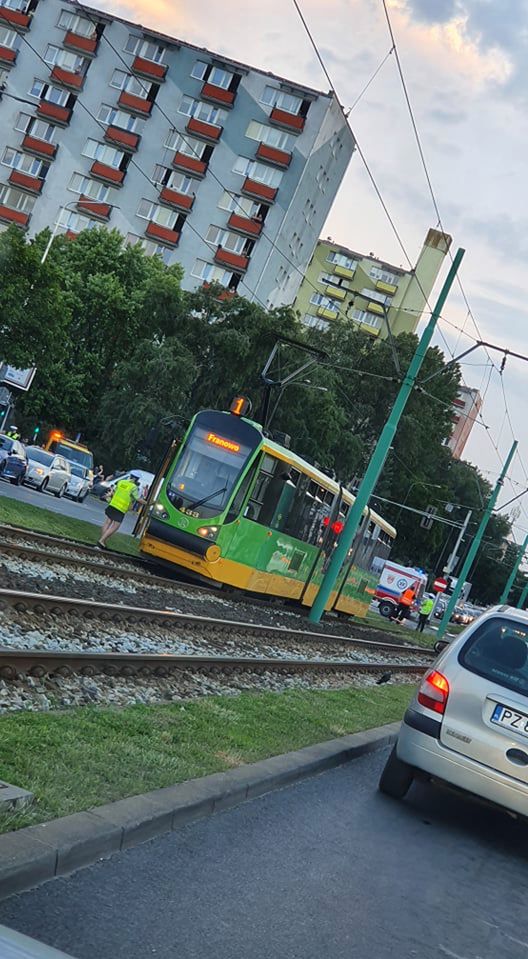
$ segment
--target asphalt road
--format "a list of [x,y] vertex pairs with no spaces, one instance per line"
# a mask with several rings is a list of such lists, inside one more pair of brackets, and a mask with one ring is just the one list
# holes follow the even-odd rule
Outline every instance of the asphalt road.
[[[0,497],[4,496],[67,516],[82,520],[100,526],[103,522],[106,503],[101,501],[90,495],[85,499],[84,503],[78,503],[66,497],[59,499],[51,493],[41,493],[30,487],[24,486],[18,487],[4,481],[0,481]],[[133,513],[129,513],[121,525],[120,532],[125,533],[131,533],[137,517]]]
[[525,909],[528,827],[492,810],[430,786],[415,785],[404,803],[395,802],[376,793],[376,782],[385,757],[384,751],[195,824],[0,904],[0,921],[82,959],[204,959],[441,959],[526,959],[528,947],[528,915]]

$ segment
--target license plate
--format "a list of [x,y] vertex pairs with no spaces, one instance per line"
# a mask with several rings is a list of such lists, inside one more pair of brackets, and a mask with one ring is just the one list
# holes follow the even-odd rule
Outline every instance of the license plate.
[[517,711],[498,703],[495,707],[491,716],[491,721],[496,724],[509,729],[514,729],[524,735],[528,736],[528,715]]

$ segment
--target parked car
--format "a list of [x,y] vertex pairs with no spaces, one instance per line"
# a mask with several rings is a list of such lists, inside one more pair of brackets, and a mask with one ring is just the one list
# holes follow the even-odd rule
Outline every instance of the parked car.
[[26,474],[27,466],[27,460],[25,451],[22,443],[3,434],[0,434],[0,478],[8,480],[14,485],[21,485]]
[[444,614],[447,607],[447,604],[445,600],[441,599],[442,600],[438,600],[434,613],[435,618],[440,619],[442,618]]
[[83,502],[88,494],[90,486],[89,472],[88,468],[78,464],[70,462],[71,476],[66,489],[66,495],[78,502]]
[[71,959],[66,954],[26,936],[21,934],[2,925],[0,928],[0,956],[4,959]]
[[59,498],[65,494],[71,478],[71,471],[69,463],[62,456],[53,454],[38,447],[27,447],[26,452],[28,463],[28,467],[24,482],[28,485],[34,486],[41,492],[49,491]]
[[471,617],[464,606],[456,606],[451,615],[450,621],[454,623],[464,625],[468,625],[472,621],[472,617]]
[[526,817],[528,813],[528,613],[512,608],[496,607],[486,612],[447,645],[426,675],[404,718],[396,744],[388,759],[379,783],[379,790],[395,798],[404,798],[414,779],[420,776],[446,783]]

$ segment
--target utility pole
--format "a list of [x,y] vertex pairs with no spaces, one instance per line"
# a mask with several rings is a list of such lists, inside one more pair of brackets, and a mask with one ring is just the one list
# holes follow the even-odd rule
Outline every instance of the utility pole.
[[528,545],[528,535],[527,535],[522,545],[517,552],[515,561],[511,572],[500,599],[500,604],[506,604],[511,590],[514,584],[515,578],[521,563]]
[[377,443],[343,530],[326,574],[323,579],[309,614],[309,621],[319,622],[357,532],[365,509],[373,492],[383,468],[398,425],[421,368],[436,327],[437,322],[453,283],[465,251],[458,248],[427,326],[419,342],[391,411]]
[[438,631],[438,639],[442,638],[449,624],[451,615],[456,605],[464,583],[475,558],[499,494],[504,483],[504,480],[518,445],[517,441],[514,441],[503,467],[502,471],[496,485],[489,498],[480,524],[467,555],[458,579],[457,584],[450,598]]
[[528,596],[528,582],[527,582],[521,593],[517,606],[518,609],[524,609],[524,605]]
[[471,508],[467,513],[454,547],[448,559],[443,571],[446,575],[450,575],[453,571],[458,558],[458,552],[464,536],[466,532],[468,524],[472,514]]

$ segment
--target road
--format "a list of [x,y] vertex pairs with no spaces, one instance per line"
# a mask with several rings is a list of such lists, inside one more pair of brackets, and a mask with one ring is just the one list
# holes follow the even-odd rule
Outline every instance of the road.
[[528,944],[528,916],[525,910],[528,828],[499,813],[428,785],[414,785],[406,802],[398,803],[376,793],[376,784],[385,756],[385,751],[355,761],[341,768],[196,823],[76,873],[0,903],[0,921],[82,959],[204,959],[322,959],[526,959]]
[[[30,487],[24,486],[20,487],[14,486],[4,481],[0,481],[0,495],[15,499],[42,508],[91,523],[100,526],[103,521],[106,504],[92,496],[88,496],[82,504],[65,497],[58,499],[51,493],[40,493]],[[137,517],[133,513],[129,513],[121,525],[120,532],[125,533],[131,533]]]

